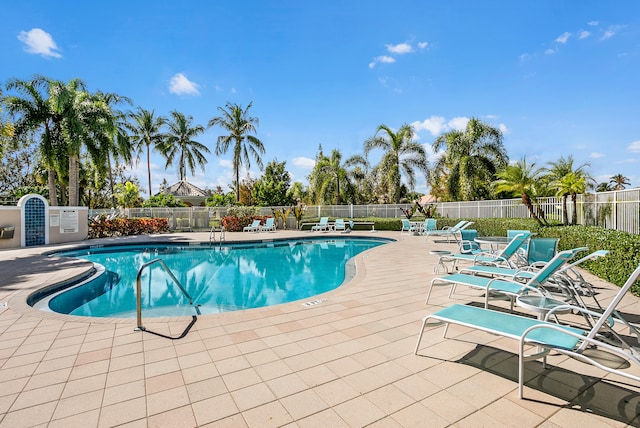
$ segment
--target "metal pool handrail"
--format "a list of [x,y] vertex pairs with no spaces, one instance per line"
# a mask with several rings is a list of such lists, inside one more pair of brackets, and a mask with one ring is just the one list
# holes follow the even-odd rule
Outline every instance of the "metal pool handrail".
[[141,289],[141,276],[144,269],[149,266],[156,263],[160,264],[165,271],[179,288],[185,297],[189,298],[189,304],[193,306],[193,300],[189,294],[180,282],[175,276],[162,259],[157,258],[145,263],[139,268],[136,279],[136,294],[137,330],[146,330],[142,323]]

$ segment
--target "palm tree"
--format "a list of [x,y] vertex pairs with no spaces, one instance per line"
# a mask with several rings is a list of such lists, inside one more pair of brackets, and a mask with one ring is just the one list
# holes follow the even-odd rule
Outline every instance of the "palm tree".
[[[584,169],[590,166],[590,163],[585,163],[574,169],[573,165],[574,161],[573,156],[571,154],[565,159],[562,155],[557,162],[549,162],[550,167],[541,169],[547,171],[551,186],[556,189],[556,196],[561,196],[563,203],[563,224],[567,226],[568,222],[567,199],[570,194],[574,202],[577,198],[576,188],[581,188],[578,184],[581,180],[584,190],[586,184],[586,180],[591,178]],[[574,203],[574,211],[572,215],[576,215],[575,211],[576,207]]]
[[[111,115],[114,119],[110,127],[105,128],[104,139],[101,144],[106,159],[106,163],[108,170],[110,191],[112,203],[112,207],[116,207],[117,203],[114,191],[114,183],[111,159],[112,154],[117,165],[120,159],[126,163],[131,163],[133,147],[126,131],[126,124],[125,120],[126,116],[123,112],[114,107],[121,102],[131,104],[131,100],[127,98],[114,93],[105,93],[99,92],[95,95],[104,102],[111,111]],[[100,163],[97,168],[100,169]]]
[[[375,169],[383,183],[387,188],[391,198],[395,203],[399,203],[401,196],[401,177],[404,173],[408,185],[412,190],[415,186],[415,168],[428,175],[428,163],[425,150],[423,146],[413,141],[414,131],[410,125],[404,123],[395,134],[392,129],[385,125],[379,125],[374,136],[364,142],[364,155],[367,156],[371,150],[380,148],[385,151],[381,160]],[[381,133],[386,135],[377,135]]]
[[335,197],[335,204],[339,205],[343,203],[343,195],[345,195],[353,201],[355,198],[355,187],[352,180],[358,174],[357,169],[350,171],[349,168],[364,163],[364,158],[357,155],[350,158],[343,164],[342,161],[342,155],[339,150],[333,149],[330,157],[322,156],[318,161],[311,175],[311,181],[313,184],[313,190],[319,203],[326,200],[331,196]]
[[598,184],[596,188],[596,192],[605,192],[614,190],[613,186],[608,182],[602,182]]
[[629,179],[623,175],[621,174],[616,174],[610,178],[610,184],[614,184],[613,189],[614,190],[624,190],[628,184],[629,186],[630,184]]
[[152,197],[151,172],[150,154],[151,148],[158,150],[164,141],[165,137],[161,130],[166,122],[166,118],[159,116],[155,116],[154,110],[148,111],[139,106],[137,111],[129,114],[130,121],[127,126],[131,133],[130,138],[138,159],[143,150],[146,149],[147,165],[148,173],[149,197]]
[[[4,152],[8,146],[10,141],[14,134],[14,127],[12,123],[5,119],[4,115],[2,115],[2,106],[0,103],[0,160],[3,158]],[[2,102],[3,98],[2,86],[0,84],[0,102]]]
[[[587,177],[579,172],[573,171],[564,175],[557,183],[558,194],[567,194],[571,195],[573,207],[572,216],[572,223],[574,226],[577,222],[577,194],[585,192],[587,185],[586,183]],[[563,221],[565,216],[563,215]]]
[[453,200],[473,200],[488,197],[489,193],[489,186],[497,171],[505,167],[509,161],[502,140],[502,132],[498,129],[487,124],[476,118],[471,118],[464,131],[454,130],[441,135],[434,141],[433,150],[437,152],[444,148],[445,152],[436,165],[436,169],[448,171],[448,179],[445,185],[447,192]]
[[244,110],[239,104],[226,103],[225,108],[219,107],[218,108],[222,115],[212,118],[208,123],[208,127],[219,126],[230,134],[218,136],[216,145],[215,154],[220,155],[225,154],[233,143],[233,158],[232,160],[235,178],[236,192],[236,201],[240,202],[240,168],[243,164],[247,169],[250,168],[250,154],[254,159],[261,170],[262,168],[262,161],[260,156],[264,154],[265,150],[262,142],[257,137],[248,134],[256,133],[256,127],[259,122],[257,118],[248,116],[248,112],[252,105],[251,101]]
[[58,206],[56,172],[58,151],[56,147],[59,142],[56,137],[60,134],[55,132],[53,118],[48,100],[49,86],[49,80],[42,76],[35,76],[31,81],[12,79],[6,84],[6,89],[16,91],[19,95],[8,96],[5,100],[8,113],[19,117],[14,124],[14,137],[18,139],[22,138],[33,132],[39,133],[40,142],[39,147],[47,170],[50,206]]
[[493,184],[496,192],[507,192],[516,196],[520,196],[523,204],[527,207],[531,217],[535,219],[541,227],[544,224],[541,218],[537,215],[532,202],[535,192],[536,183],[539,179],[541,173],[541,169],[535,169],[535,162],[527,166],[526,157],[514,164],[508,165],[503,169],[495,173],[498,178]]
[[102,155],[100,147],[100,136],[104,134],[104,130],[109,128],[113,121],[113,116],[104,101],[86,91],[84,82],[79,79],[73,79],[65,84],[58,81],[49,81],[49,88],[50,95],[49,102],[55,125],[60,129],[62,140],[66,146],[69,162],[69,206],[78,206],[80,201],[79,186],[80,155],[84,147],[93,159],[99,159]]
[[181,181],[186,180],[186,169],[187,165],[194,175],[196,163],[204,170],[204,166],[207,161],[204,153],[210,153],[210,150],[204,145],[194,140],[197,135],[204,133],[205,129],[202,125],[192,125],[193,117],[185,115],[175,110],[171,112],[171,120],[167,122],[168,130],[165,141],[160,147],[162,155],[166,158],[166,168],[172,165],[176,157],[178,157],[179,176]]

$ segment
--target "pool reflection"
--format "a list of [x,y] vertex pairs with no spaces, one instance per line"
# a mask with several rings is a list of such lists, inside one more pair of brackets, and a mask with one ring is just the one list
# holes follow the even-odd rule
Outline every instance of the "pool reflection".
[[[75,315],[103,317],[135,317],[135,280],[139,267],[157,257],[161,257],[194,300],[204,314],[267,306],[307,298],[334,289],[344,281],[346,262],[361,252],[386,242],[382,240],[340,239],[337,240],[282,242],[251,247],[247,246],[197,247],[164,247],[148,249],[124,250],[120,246],[117,253],[73,254],[100,264],[108,271],[116,273],[121,280],[110,287],[103,286],[101,295],[96,296],[97,284],[81,286],[95,291],[82,297],[83,293],[77,290],[56,296],[49,304],[52,309]],[[141,278],[143,311],[145,317],[179,315],[190,315],[194,312],[187,299],[160,266],[153,265],[145,270]]]

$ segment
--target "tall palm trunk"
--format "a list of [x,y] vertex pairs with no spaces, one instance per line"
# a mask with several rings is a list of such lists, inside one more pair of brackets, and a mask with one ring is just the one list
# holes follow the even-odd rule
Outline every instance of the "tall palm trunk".
[[109,176],[109,180],[110,192],[111,196],[112,208],[116,208],[116,201],[114,193],[114,184],[112,167],[111,160],[111,154],[107,153],[108,172]]
[[568,194],[563,194],[562,198],[563,204],[563,225],[568,225],[569,221],[568,219],[567,204]]
[[545,225],[543,223],[536,213],[531,200],[529,196],[525,193],[523,193],[522,198],[522,202],[527,208],[529,212],[531,217],[535,219],[540,226],[541,226]]
[[574,191],[573,193],[572,191],[571,196],[573,206],[572,219],[572,224],[575,225],[577,224],[577,195]]
[[78,156],[74,154],[75,155],[70,155],[69,160],[69,206],[79,206],[79,161]]
[[48,184],[49,192],[50,206],[58,206],[57,190],[56,185],[56,174],[54,168],[47,168],[48,178]]
[[147,145],[147,161],[148,175],[149,195],[150,199],[152,196],[151,180],[150,163],[150,142],[148,142]]

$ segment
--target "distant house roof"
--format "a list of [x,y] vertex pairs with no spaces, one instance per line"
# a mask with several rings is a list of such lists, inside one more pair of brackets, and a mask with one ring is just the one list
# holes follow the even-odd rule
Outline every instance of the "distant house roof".
[[207,193],[203,190],[185,180],[182,180],[168,187],[163,193],[168,194],[172,194],[177,197],[207,197]]
[[185,180],[182,180],[168,187],[162,192],[157,193],[171,194],[189,205],[199,205],[203,204],[208,195],[205,191]]
[[429,194],[423,196],[417,201],[421,204],[419,205],[423,205],[431,203],[435,203],[437,202],[437,198]]

